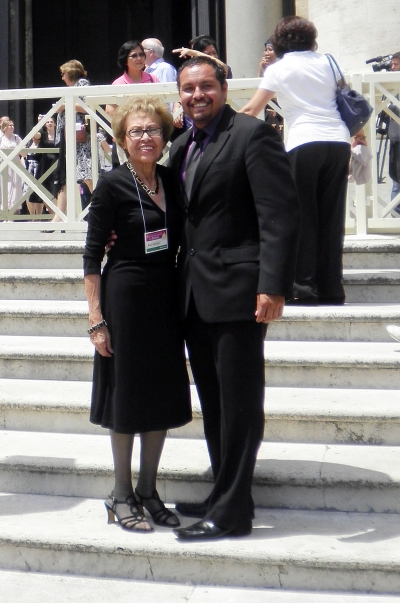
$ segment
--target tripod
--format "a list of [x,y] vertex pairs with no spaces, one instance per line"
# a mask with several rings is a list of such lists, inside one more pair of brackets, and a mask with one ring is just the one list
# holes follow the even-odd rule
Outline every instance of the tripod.
[[390,117],[382,110],[377,116],[376,125],[376,132],[379,137],[380,135],[377,154],[377,165],[378,183],[384,183],[383,171],[389,142],[388,135],[388,130]]

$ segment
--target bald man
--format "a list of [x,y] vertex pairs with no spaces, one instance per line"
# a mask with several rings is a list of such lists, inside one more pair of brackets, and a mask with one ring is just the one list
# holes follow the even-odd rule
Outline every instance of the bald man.
[[159,82],[176,82],[177,76],[177,70],[170,64],[163,59],[164,49],[160,40],[154,38],[150,38],[142,41],[146,56],[145,63],[146,61],[146,72],[155,76]]

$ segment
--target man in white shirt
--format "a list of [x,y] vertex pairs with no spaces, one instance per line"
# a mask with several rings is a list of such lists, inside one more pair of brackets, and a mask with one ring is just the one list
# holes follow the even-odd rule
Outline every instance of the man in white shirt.
[[164,49],[159,39],[150,38],[142,41],[142,45],[144,48],[146,56],[145,63],[146,61],[146,72],[155,76],[159,82],[175,82],[177,78],[177,71],[172,65],[163,59]]

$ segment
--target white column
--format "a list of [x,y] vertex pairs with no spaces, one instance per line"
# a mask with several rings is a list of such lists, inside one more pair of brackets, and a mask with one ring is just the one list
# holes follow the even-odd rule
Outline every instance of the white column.
[[282,15],[282,0],[246,0],[242,3],[235,0],[225,0],[226,14],[227,60],[232,69],[234,78],[257,77],[259,63],[261,59],[265,41],[269,38]]
[[308,0],[308,17],[316,26],[318,30],[318,50],[323,53],[328,52],[334,54],[343,69],[349,72],[372,71],[371,67],[365,64],[365,61],[376,56],[391,54],[400,50],[399,26],[400,22],[400,0],[359,0],[355,1],[345,0]]

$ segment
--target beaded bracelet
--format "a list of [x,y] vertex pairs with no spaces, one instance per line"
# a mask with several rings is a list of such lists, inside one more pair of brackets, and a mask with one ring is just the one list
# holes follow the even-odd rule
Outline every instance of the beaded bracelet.
[[106,321],[103,319],[102,321],[94,325],[88,329],[87,328],[87,333],[90,335],[94,332],[98,330],[107,325]]

